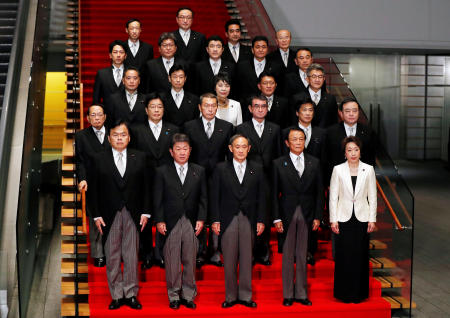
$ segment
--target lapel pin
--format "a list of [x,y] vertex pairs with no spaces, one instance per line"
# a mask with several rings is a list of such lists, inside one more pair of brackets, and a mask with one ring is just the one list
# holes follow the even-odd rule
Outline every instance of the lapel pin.
[[250,170],[250,174],[254,174],[254,171],[252,170]]
[[287,166],[287,162],[285,160],[284,162],[284,166]]

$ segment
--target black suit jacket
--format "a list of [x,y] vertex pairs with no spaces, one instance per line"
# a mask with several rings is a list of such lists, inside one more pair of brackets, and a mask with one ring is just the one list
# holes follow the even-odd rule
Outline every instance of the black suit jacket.
[[126,97],[126,91],[123,89],[113,94],[107,99],[105,103],[105,107],[108,111],[107,120],[106,120],[108,128],[116,120],[121,119],[126,120],[129,124],[131,126],[141,123],[145,123],[148,119],[145,109],[146,107],[144,94],[138,93],[135,104],[131,111]]
[[[346,161],[342,147],[342,140],[347,137],[344,125],[342,122],[328,128],[326,134],[326,149],[328,161],[328,173],[327,177],[328,184],[330,179],[333,167]],[[373,131],[369,126],[358,123],[355,135],[362,141],[362,149],[360,149],[361,159],[363,162],[375,166],[376,144],[376,140]]]
[[[290,110],[288,100],[285,98],[280,96],[274,95],[274,97],[271,108],[266,117],[268,121],[275,123],[282,128],[288,127],[291,123],[292,120],[290,116]],[[247,110],[248,112],[248,107]]]
[[207,177],[211,176],[216,164],[225,160],[228,153],[228,144],[233,132],[233,125],[226,121],[216,118],[215,117],[214,131],[209,140],[207,137],[202,119],[203,118],[198,118],[184,124],[183,130],[190,138],[192,147],[192,151],[190,157],[190,161],[205,167]]
[[232,162],[229,162],[223,162],[218,164],[214,172],[212,186],[210,193],[211,207],[211,223],[216,222],[221,222],[220,233],[223,234],[235,215],[240,211],[247,216],[253,228],[256,228],[256,223],[266,223],[267,211],[266,199],[267,193],[267,183],[262,166],[251,161],[247,161],[247,163],[242,184],[240,184]]
[[258,135],[251,120],[241,124],[236,128],[236,132],[245,136],[250,139],[251,148],[248,157],[248,159],[263,165],[265,171],[268,173],[273,159],[278,158],[281,154],[281,135],[280,128],[278,125],[266,120],[264,125],[264,129],[261,138]]
[[299,72],[299,68],[297,67],[295,71],[291,73],[287,73],[284,77],[284,81],[283,94],[286,98],[290,98],[294,95],[298,94],[301,92],[309,93],[308,92],[307,86],[304,85],[302,80],[301,80]]
[[190,64],[198,62],[206,58],[207,54],[206,49],[206,38],[202,33],[192,30],[190,36],[189,41],[187,47],[181,35],[180,34],[179,29],[173,32],[176,38],[177,42],[177,47],[176,56],[182,58]]
[[225,44],[224,49],[224,51],[222,55],[222,59],[226,60],[232,63],[236,64],[243,61],[253,59],[253,55],[250,46],[245,46],[247,45],[240,44],[238,61],[237,62],[235,61],[228,45],[229,44]]
[[153,50],[153,46],[141,40],[139,40],[139,48],[135,56],[134,57],[128,44],[128,39],[124,42],[126,43],[126,48],[125,46],[127,56],[125,62],[127,66],[132,66],[137,68],[142,72],[145,66],[147,61],[152,60],[154,56]]
[[174,162],[173,162],[157,168],[154,184],[154,217],[155,223],[166,222],[167,234],[168,235],[180,218],[184,215],[189,219],[194,229],[196,221],[205,221],[207,217],[207,206],[208,202],[207,193],[207,186],[204,168],[198,165],[191,163],[188,164],[188,169],[185,179],[184,184],[181,184]]
[[[158,58],[147,61],[144,74],[145,74],[145,88],[146,86],[145,92],[149,93],[152,92],[164,92],[170,89],[171,85],[169,81],[169,77],[165,67],[163,63],[162,57],[158,57]],[[174,64],[182,64],[186,65],[186,63],[183,59],[175,57]]]
[[105,243],[111,225],[117,212],[125,206],[130,213],[138,229],[141,214],[151,214],[150,185],[150,177],[148,165],[145,153],[129,148],[128,147],[127,152],[126,172],[122,178],[115,164],[112,151],[111,149],[97,154],[94,159],[94,173],[93,180],[89,189],[92,200],[92,213],[93,217],[102,217],[106,225],[103,237]]
[[95,80],[93,91],[93,104],[104,103],[107,98],[111,95],[119,90],[124,88],[122,81],[118,87],[116,83],[113,72],[113,68],[114,67],[111,66],[98,70]]
[[[323,128],[327,128],[332,125],[338,123],[338,107],[335,96],[321,90],[321,98],[318,104],[314,106],[314,116],[312,122],[312,126],[317,126]],[[309,90],[306,92],[301,92],[292,96],[290,104],[295,108],[298,102],[306,98],[310,98]]]
[[298,67],[295,63],[295,61],[296,51],[293,50],[289,48],[288,62],[287,67],[285,65],[279,49],[278,47],[276,50],[268,54],[267,58],[272,61],[281,65],[282,73],[283,77],[286,74],[293,72],[298,71]]
[[276,159],[273,163],[272,176],[272,185],[273,189],[272,193],[273,205],[272,212],[273,216],[273,220],[281,219],[283,223],[284,232],[279,235],[279,252],[282,251],[284,240],[297,205],[301,206],[302,212],[305,220],[309,223],[314,219],[321,220],[324,206],[324,193],[321,170],[318,159],[308,154],[304,154],[304,171],[301,177],[299,175],[293,164],[289,154]]
[[[211,67],[209,59],[199,62],[194,65],[194,70],[193,75],[195,79],[195,93],[199,96],[205,93],[215,93],[214,76],[213,70]],[[226,72],[228,75],[232,84],[235,76],[235,64],[222,59],[221,62],[221,66],[219,72]],[[230,93],[230,97],[234,97],[231,91]]]
[[162,94],[163,101],[164,105],[164,115],[163,119],[181,128],[185,122],[198,118],[200,113],[198,106],[199,104],[199,98],[195,95],[188,92],[184,89],[184,96],[180,108],[178,108],[173,98],[170,90]]
[[[259,90],[257,86],[258,82],[258,78],[256,74],[254,62],[253,57],[252,59],[243,61],[237,64],[236,75],[236,83],[237,85],[236,90],[241,99],[248,98],[249,96],[258,94]],[[266,62],[265,66],[264,71],[269,72],[274,75],[277,83],[279,82],[281,74],[281,67],[276,63],[272,62],[266,58]],[[278,88],[275,93],[277,95]]]
[[174,134],[179,132],[179,128],[171,123],[162,120],[162,126],[158,140],[156,140],[152,131],[148,123],[145,123],[131,127],[131,137],[130,146],[146,153],[151,167],[155,168],[174,161],[169,151],[171,140]]

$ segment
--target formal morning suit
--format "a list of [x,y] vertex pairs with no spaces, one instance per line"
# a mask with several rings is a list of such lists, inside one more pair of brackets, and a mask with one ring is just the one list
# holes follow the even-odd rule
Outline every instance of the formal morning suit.
[[[306,87],[300,76],[299,68],[297,67],[296,71],[289,73],[286,74],[283,83],[284,81],[283,93],[284,97],[289,98],[301,92],[303,92],[307,93],[308,91],[307,84]],[[290,106],[294,107],[294,104]]]
[[[90,190],[93,197],[93,218],[102,217],[105,224],[103,228],[103,236],[106,259],[106,269],[109,289],[113,299],[129,298],[138,295],[138,274],[137,270],[138,260],[138,255],[140,220],[142,214],[150,214],[151,203],[150,196],[150,176],[145,153],[128,148],[126,152],[126,163],[123,177],[119,171],[115,161],[113,151],[110,149],[95,155],[94,163],[95,175],[91,184]],[[121,259],[124,265],[123,275],[121,269]]]
[[[164,65],[162,57],[159,57],[146,62],[145,73],[145,79],[146,83],[145,86],[146,88],[145,93],[158,92],[164,92],[171,89],[171,85],[169,81],[169,75]],[[181,64],[186,65],[186,63],[183,59],[175,57],[174,64]],[[189,81],[189,79],[186,80]]]
[[[215,93],[214,74],[209,59],[196,63],[193,68],[194,70],[194,77],[195,85],[194,92],[199,96],[205,93]],[[222,59],[220,67],[217,73],[221,73],[223,72],[227,73],[229,78],[231,82],[231,86],[230,97],[234,96],[233,95],[233,87],[235,75],[235,67],[234,63]]]
[[[104,151],[110,147],[108,139],[108,132],[106,128],[103,134],[103,142],[100,141],[95,132],[93,127],[89,127],[75,133],[75,154],[78,182],[86,179],[88,186],[88,191],[90,186],[90,182],[93,174],[92,170],[94,165],[93,161],[96,154]],[[87,202],[87,211],[89,215],[89,237],[91,249],[91,257],[96,258],[104,257],[101,234],[95,226],[91,215],[90,196],[90,191],[86,192]]]
[[253,55],[250,46],[248,46],[240,44],[239,47],[239,53],[237,62],[236,60],[235,60],[231,51],[228,44],[227,43],[224,47],[224,51],[222,55],[222,59],[236,64],[245,60],[248,60],[253,59]]
[[187,46],[185,43],[180,33],[179,29],[173,32],[176,38],[177,47],[176,56],[181,58],[191,64],[198,62],[206,58],[207,53],[206,52],[206,40],[205,36],[201,33],[196,31],[190,30],[190,35],[189,40]]
[[281,95],[284,90],[284,82],[286,74],[295,72],[299,69],[295,62],[296,53],[297,52],[289,48],[288,58],[287,65],[284,63],[283,58],[281,54],[280,49],[277,48],[276,50],[272,52],[267,55],[267,59],[271,61],[280,65],[281,73],[280,72],[279,82],[277,82],[278,91]]
[[199,98],[195,95],[191,93],[184,90],[184,95],[179,108],[178,108],[172,95],[170,90],[167,90],[162,96],[163,101],[165,109],[163,119],[181,128],[185,122],[198,118],[200,113],[198,106],[199,104]]
[[273,95],[273,100],[270,109],[267,114],[266,118],[267,120],[276,124],[283,128],[287,127],[291,124],[292,120],[290,116],[291,115],[289,106],[288,99],[277,95]]
[[133,97],[134,101],[134,105],[131,110],[130,104],[127,99],[125,88],[111,95],[105,102],[105,106],[109,109],[110,113],[109,118],[108,115],[106,121],[108,127],[117,120],[121,119],[127,121],[130,126],[147,122],[147,115],[145,110],[146,106],[145,101],[145,95],[140,93],[139,93]]
[[[175,301],[181,298],[192,302],[196,295],[195,270],[197,247],[197,241],[194,231],[196,221],[205,221],[207,216],[207,186],[204,168],[189,162],[187,172],[184,170],[185,176],[183,184],[173,162],[157,168],[154,185],[154,201],[155,223],[165,222],[167,228],[166,241],[164,247],[164,254],[167,288],[169,301]],[[181,266],[183,264],[183,272],[180,276]]]
[[[152,176],[155,176],[155,169],[160,166],[173,162],[173,159],[169,151],[171,140],[174,134],[179,132],[179,127],[165,121],[161,121],[160,133],[157,140],[152,130],[148,121],[142,124],[131,127],[131,137],[130,146],[146,153],[148,162],[150,166]],[[141,234],[142,246],[144,257],[149,260],[152,258],[160,262],[163,258],[163,252],[164,238],[158,231],[155,236],[155,248],[153,252],[153,245],[152,230],[151,226],[147,226]]]
[[[119,87],[116,83],[115,78],[113,72],[113,65],[105,68],[98,70],[96,76],[94,84],[93,93],[93,104],[104,103],[107,98],[114,93],[124,88],[122,81],[120,81]],[[108,115],[109,110],[105,108],[105,113]]]
[[[308,240],[308,229],[314,219],[321,219],[323,207],[323,188],[321,171],[318,159],[308,154],[303,154],[303,171],[300,175],[291,158],[290,154],[277,158],[273,163],[272,186],[273,184],[273,221],[281,220],[283,223],[284,232],[279,234],[278,241],[278,249],[283,253],[282,262],[282,271],[283,293],[283,298],[292,298],[303,299],[307,298],[307,283],[306,278],[307,270],[306,259]],[[296,262],[296,268],[294,273],[294,257]]]
[[132,52],[129,45],[129,41],[125,41],[126,45],[125,46],[125,50],[127,55],[124,63],[128,66],[132,66],[138,69],[140,73],[141,83],[139,86],[139,91],[145,92],[146,88],[146,82],[147,84],[146,77],[147,79],[146,72],[146,62],[152,60],[154,56],[153,50],[153,46],[143,41],[139,40],[139,48],[134,56]]
[[377,198],[376,179],[374,167],[359,161],[357,176],[351,176],[348,161],[334,167],[330,183],[329,205],[330,217],[330,222],[339,222],[339,234],[335,235],[335,260],[334,293],[335,297],[345,302],[353,302],[357,303],[369,297],[369,236],[367,232],[368,222],[376,222]]
[[[211,222],[220,222],[221,245],[224,261],[225,283],[226,302],[232,302],[239,300],[249,302],[252,298],[252,245],[257,223],[264,223],[266,216],[266,188],[266,180],[262,166],[247,160],[240,180],[233,161],[219,163],[214,173],[211,191]],[[237,269],[239,263],[239,284],[237,276]]]
[[[216,118],[214,120],[214,129],[209,139],[206,133],[207,128],[204,124],[202,118],[198,118],[184,124],[182,131],[190,137],[192,149],[190,157],[191,162],[201,165],[205,170],[209,187],[211,187],[211,179],[213,171],[218,163],[224,161],[229,153],[228,146],[229,141],[233,133],[233,125],[223,120]],[[220,254],[218,250],[218,240],[217,236],[210,234],[209,255],[207,255],[206,246],[206,228],[199,234],[199,258],[202,262],[204,258],[209,257],[212,262],[220,262]]]

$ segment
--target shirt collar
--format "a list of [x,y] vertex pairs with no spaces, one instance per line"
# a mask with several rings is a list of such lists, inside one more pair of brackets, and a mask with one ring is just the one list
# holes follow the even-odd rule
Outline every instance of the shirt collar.
[[191,33],[191,29],[189,29],[186,31],[182,30],[184,29],[179,28],[180,35],[184,36],[183,37],[187,34],[190,34]]
[[285,53],[287,53],[289,58],[289,47],[287,51],[283,51],[280,47],[279,50],[279,51],[283,57]]
[[265,57],[262,61],[258,61],[255,57],[253,60],[254,60],[254,64],[256,65],[260,63],[262,63],[264,66],[266,63],[266,59]]
[[[208,122],[204,117],[202,116],[201,116],[203,124],[204,124],[204,127],[206,127]],[[215,116],[213,119],[209,121],[210,122],[213,127],[215,123]]]
[[233,45],[233,44],[228,42],[228,45],[231,51],[232,50],[234,45],[235,47],[235,48],[239,50],[240,46],[240,45],[239,41],[237,44]]
[[303,126],[299,121],[298,124],[299,128],[302,128],[300,129],[306,130],[311,129],[311,124],[307,125],[309,126]]
[[252,119],[253,124],[255,127],[259,124],[262,124],[264,128],[265,122],[265,120],[264,120],[260,123],[253,118]]
[[306,79],[305,76],[306,78],[306,73],[304,72],[299,68],[299,73],[300,77],[304,80],[306,80]]
[[180,95],[178,96],[180,96],[184,95],[184,91],[183,87],[179,92],[177,92],[173,89],[173,86],[171,89],[171,93],[174,98],[177,93]]
[[218,63],[219,66],[221,63],[221,58],[220,58],[216,61],[210,58],[209,57],[209,61],[212,66],[214,62],[215,63]]
[[170,63],[174,62],[174,57],[170,58],[171,59],[168,59],[164,57],[162,57],[163,62],[165,65],[168,60]]
[[239,165],[242,165],[242,167],[245,171],[247,163],[247,160],[245,160],[241,163],[240,163],[233,158],[233,165],[236,171],[238,169]]
[[[116,158],[120,152],[117,150],[111,147],[114,158]],[[124,158],[126,158],[127,154],[127,150],[126,148],[120,153],[122,153]]]
[[[186,174],[188,167],[188,162],[187,162],[183,165],[182,165],[184,169],[183,168],[183,172],[186,176]],[[179,168],[182,166],[175,161],[174,162],[176,169],[177,173],[179,173]]]
[[149,125],[152,129],[155,125],[156,126],[162,127],[162,120],[161,120],[157,123],[155,124],[153,121],[149,120],[148,119]]
[[116,66],[112,64],[114,72],[115,71],[117,70],[115,69],[120,69],[123,73],[124,68],[124,64],[120,64],[122,65],[120,67],[116,67]]
[[136,42],[134,42],[129,39],[128,40],[128,45],[130,48],[134,45],[136,45],[138,48],[140,44],[139,38]]
[[343,121],[344,125],[344,126],[347,132],[350,128],[355,128],[355,131],[357,127],[357,123],[356,123],[352,126],[350,126],[344,122]]
[[298,156],[294,154],[291,152],[289,152],[290,157],[295,166],[296,161],[299,156],[300,158],[300,160],[304,160],[304,154],[303,152]]
[[309,87],[308,89],[311,96],[314,96],[316,94],[318,95],[319,101],[321,97],[321,92],[320,88],[317,92],[315,92]]
[[99,130],[92,126],[91,126],[94,132],[96,133],[97,131],[101,131],[103,134],[104,136],[106,131],[104,124],[100,130],[99,128]]

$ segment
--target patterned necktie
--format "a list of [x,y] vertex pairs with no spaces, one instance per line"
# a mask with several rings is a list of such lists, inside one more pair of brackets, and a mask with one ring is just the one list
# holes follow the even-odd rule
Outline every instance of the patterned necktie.
[[121,72],[120,68],[118,68],[114,71],[116,72],[115,77],[115,81],[117,86],[119,87],[121,82]]
[[238,62],[238,59],[236,46],[233,46],[232,48],[232,52],[234,60],[237,62]]
[[316,92],[314,95],[314,101],[316,105],[319,103],[319,96]]
[[183,40],[186,46],[188,45],[189,39],[189,33],[187,32],[185,32],[183,38]]
[[303,165],[300,157],[299,155],[296,160],[296,167],[300,178],[302,176],[304,168],[303,169]]
[[165,67],[168,74],[169,74],[170,68],[170,61],[168,60],[167,59]]
[[98,139],[100,143],[103,143],[103,137],[102,139],[103,133],[101,130],[97,130],[96,133]]
[[180,166],[179,171],[179,175],[181,183],[184,184],[185,179],[184,168],[183,166]]
[[133,56],[136,56],[137,52],[137,43],[132,43],[132,49],[131,49]]
[[156,140],[160,139],[159,138],[160,133],[159,126],[160,125],[154,125],[153,128],[153,133]]
[[211,122],[207,122],[207,125],[206,134],[209,140],[211,137],[212,133]]
[[349,127],[349,136],[354,136],[354,127]]
[[214,62],[213,65],[213,74],[216,75],[217,75],[218,71],[218,62]]
[[258,124],[257,125],[258,129],[258,133],[259,137],[261,137],[263,132],[263,125],[264,124],[260,123]]
[[129,102],[128,104],[131,111],[132,111],[134,107],[135,101],[134,102],[136,94],[132,93],[134,94],[130,94],[128,95],[129,97]]
[[286,67],[287,67],[288,61],[288,53],[286,52],[284,52],[283,59],[283,61]]
[[178,108],[180,107],[180,93],[175,93],[175,102]]
[[125,166],[123,160],[123,153],[118,152],[117,168],[121,176],[123,177],[125,172]]
[[244,165],[240,164],[238,166],[238,178],[240,183],[242,183],[244,175],[244,171],[243,166]]

